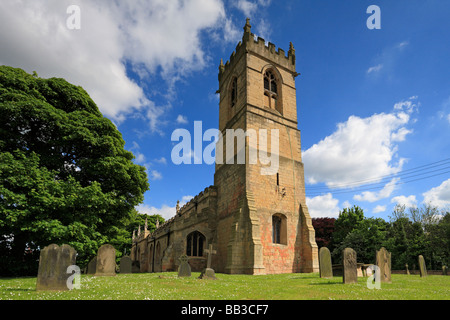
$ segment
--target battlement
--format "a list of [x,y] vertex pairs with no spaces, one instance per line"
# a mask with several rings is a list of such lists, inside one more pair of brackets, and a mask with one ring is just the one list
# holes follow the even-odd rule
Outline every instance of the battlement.
[[251,31],[251,26],[249,22],[248,18],[246,24],[244,27],[244,32],[242,40],[238,44],[228,60],[224,66],[222,58],[219,67],[219,83],[224,76],[234,63],[243,53],[251,52],[267,59],[287,69],[296,74],[295,67],[295,50],[291,41],[287,56],[284,50],[280,48],[276,49],[276,45],[268,41],[267,46],[265,39],[255,36]]
[[212,197],[217,197],[217,187],[211,186],[206,188],[184,205],[180,208],[178,203],[177,203],[175,215],[160,225],[157,225],[156,229],[151,233],[147,228],[147,223],[144,227],[144,229],[142,232],[139,225],[137,237],[133,232],[133,242],[139,242],[150,236],[151,237],[155,236],[160,233],[165,231],[166,228],[175,222],[188,216],[194,214],[201,213],[202,209],[209,207],[210,204],[208,200]]

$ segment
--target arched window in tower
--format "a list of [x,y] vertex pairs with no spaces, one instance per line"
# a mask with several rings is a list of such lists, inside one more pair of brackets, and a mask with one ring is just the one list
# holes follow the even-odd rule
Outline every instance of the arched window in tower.
[[273,243],[286,245],[287,243],[287,217],[281,214],[276,214],[272,216],[272,235]]
[[273,109],[279,109],[277,105],[278,97],[278,89],[276,77],[274,75],[272,71],[269,70],[265,72],[264,77],[264,106]]
[[231,91],[231,107],[234,107],[236,105],[237,99],[237,78],[235,78],[232,80]]
[[203,256],[203,251],[204,245],[206,240],[204,235],[198,231],[194,231],[187,236],[186,253],[187,256]]

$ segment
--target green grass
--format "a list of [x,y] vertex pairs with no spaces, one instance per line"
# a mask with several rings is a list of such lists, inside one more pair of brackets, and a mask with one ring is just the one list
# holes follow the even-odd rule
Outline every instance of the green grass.
[[22,278],[0,278],[0,300],[134,300],[240,300],[245,299],[260,300],[358,300],[450,300],[450,277],[433,275],[422,279],[417,275],[392,275],[392,284],[381,284],[381,290],[369,290],[366,285],[367,278],[359,278],[357,284],[342,284],[342,277],[335,277],[331,279],[322,279],[316,274],[288,274],[255,276],[241,275],[216,274],[218,280],[205,280],[197,279],[200,273],[193,273],[191,278],[178,278],[175,272],[163,273],[119,274],[114,277],[97,277],[85,275],[81,275],[81,288],[77,290],[54,292],[36,292],[36,277]]

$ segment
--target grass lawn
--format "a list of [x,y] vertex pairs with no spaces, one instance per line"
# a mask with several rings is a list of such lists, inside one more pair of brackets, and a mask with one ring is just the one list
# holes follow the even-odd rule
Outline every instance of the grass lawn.
[[175,272],[164,273],[120,274],[114,277],[97,277],[85,275],[81,275],[81,288],[69,291],[55,292],[36,292],[36,277],[20,278],[0,278],[0,300],[149,300],[240,300],[244,299],[259,300],[366,300],[450,300],[450,277],[433,275],[423,278],[417,275],[404,275],[392,274],[392,284],[381,284],[381,289],[368,289],[366,284],[367,278],[359,278],[357,284],[346,285],[342,284],[342,277],[335,277],[331,279],[320,279],[317,273],[309,274],[288,274],[255,276],[241,275],[216,274],[218,280],[198,280],[199,273],[193,273],[191,278],[178,278]]

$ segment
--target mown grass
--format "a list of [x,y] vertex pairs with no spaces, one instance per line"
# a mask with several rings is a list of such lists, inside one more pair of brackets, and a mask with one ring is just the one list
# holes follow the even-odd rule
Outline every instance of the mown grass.
[[114,277],[97,277],[85,275],[81,275],[81,288],[69,291],[53,292],[36,292],[36,277],[22,278],[0,278],[0,300],[241,300],[245,299],[258,300],[429,300],[450,300],[450,276],[430,276],[423,278],[417,275],[392,275],[392,284],[383,283],[380,290],[367,288],[367,278],[359,278],[357,284],[342,284],[342,277],[334,277],[330,279],[322,279],[316,274],[288,274],[255,276],[241,275],[216,274],[218,280],[204,280],[198,279],[199,273],[193,273],[190,278],[178,278],[175,272],[163,273],[119,274]]

